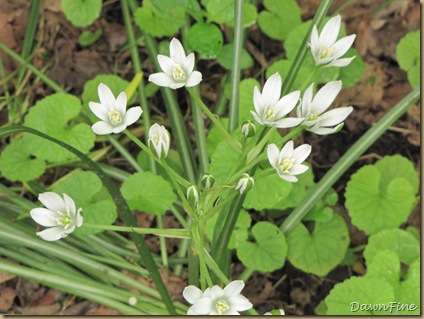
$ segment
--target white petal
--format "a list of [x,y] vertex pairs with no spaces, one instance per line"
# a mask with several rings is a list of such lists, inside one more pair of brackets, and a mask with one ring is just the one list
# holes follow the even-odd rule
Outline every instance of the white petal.
[[323,114],[318,118],[319,124],[321,126],[325,126],[323,127],[336,125],[344,121],[347,117],[353,110],[353,107],[349,106],[351,107],[342,107],[330,110],[331,111],[326,112]]
[[76,213],[76,208],[74,200],[69,196],[67,194],[63,193],[63,197],[66,208],[68,208],[72,214],[74,217]]
[[128,126],[136,122],[140,117],[143,111],[142,110],[140,106],[136,106],[138,107],[133,107],[128,110],[125,115],[124,120],[125,125]]
[[294,143],[293,141],[288,141],[284,146],[281,151],[279,155],[279,162],[287,158],[291,158],[293,157],[293,153]]
[[58,240],[67,236],[68,235],[64,233],[64,228],[61,226],[56,226],[58,227],[54,227],[46,229],[40,232],[35,233],[43,239],[43,240],[50,241],[54,241]]
[[318,91],[313,100],[312,105],[312,112],[318,112],[318,114],[320,114],[326,110],[333,102],[339,93],[341,89],[342,85],[342,81],[332,81],[328,83]]
[[[169,57],[163,55],[159,55],[157,56],[158,62],[161,68],[168,76],[172,77],[173,71],[173,70],[176,66],[176,64],[174,60],[173,60]],[[150,82],[150,79],[149,80]]]
[[340,29],[341,22],[341,18],[339,14],[338,16],[331,18],[325,25],[320,35],[319,42],[321,46],[325,48],[329,48],[336,42]]
[[308,166],[301,164],[294,164],[290,170],[290,174],[293,175],[298,175],[303,173],[307,171],[309,168]]
[[[279,109],[278,114],[275,116],[278,118],[287,114],[292,111],[294,107],[295,107],[299,100],[300,95],[300,91],[295,91],[286,95],[279,100],[275,105],[275,107]],[[281,114],[280,110],[282,110]]]
[[193,307],[190,307],[187,312],[187,315],[200,315],[198,314],[195,312],[194,313]]
[[278,148],[275,144],[269,144],[267,150],[267,156],[272,167],[276,168],[279,158],[279,154],[280,152]]
[[251,302],[250,303],[248,299],[241,295],[239,295],[234,297],[228,298],[228,302],[230,306],[231,310],[240,311],[244,311],[249,309],[253,307],[252,303]]
[[181,66],[184,71],[188,74],[190,74],[192,73],[194,68],[195,58],[194,53],[190,53],[185,59],[183,64]]
[[157,85],[163,87],[170,87],[174,82],[173,78],[172,78],[163,72],[158,72],[160,73],[155,73],[150,75],[148,81],[152,82]]
[[254,107],[255,109],[257,114],[259,115],[263,113],[264,106],[264,102],[261,94],[257,86],[255,86],[253,94],[253,99]]
[[264,123],[261,119],[254,111],[250,111],[255,120],[259,123],[259,124],[264,125]]
[[189,285],[191,286],[187,286],[183,291],[183,297],[191,304],[193,304],[202,297],[203,294],[201,290],[195,286],[193,285]]
[[95,134],[100,135],[104,135],[112,133],[113,126],[110,123],[102,121],[99,121],[92,125],[92,130]]
[[302,118],[285,118],[275,122],[275,126],[279,128],[288,128],[297,126],[301,123],[302,123],[304,119]]
[[98,93],[100,101],[100,103],[104,105],[108,108],[114,108],[115,104],[115,98],[112,92],[108,86],[102,83],[100,83],[98,87]]
[[339,67],[343,67],[349,65],[351,62],[356,56],[352,56],[354,57],[340,59],[336,60],[323,67],[333,67],[331,66]]
[[127,124],[123,123],[117,126],[113,126],[112,129],[112,133],[117,134],[118,134],[125,130],[126,129],[126,125]]
[[328,128],[317,126],[317,125],[309,129],[306,130],[308,130],[315,133],[315,134],[322,135],[327,135],[332,134],[338,131],[339,129],[343,124],[339,124],[339,125],[333,128]]
[[240,313],[234,310],[230,309],[222,314],[225,314],[223,315],[229,316],[240,315]]
[[57,222],[51,219],[47,217],[50,216],[57,216],[57,214],[45,208],[35,208],[30,211],[31,218],[37,223],[43,226],[50,227],[57,226]]
[[237,280],[230,282],[224,289],[224,295],[228,297],[231,297],[239,295],[243,288],[244,288],[245,284],[242,280]]
[[108,112],[109,114],[109,109],[105,106],[102,104],[95,102],[89,102],[89,107],[92,112],[100,119],[104,121],[109,121],[109,117]]
[[316,25],[314,25],[311,34],[311,40],[310,45],[312,54],[315,61],[317,61],[320,48],[319,45],[319,38],[318,31]]
[[283,174],[279,174],[279,177],[289,182],[296,182],[299,180],[296,177],[285,173]]
[[309,111],[309,106],[310,108],[312,102],[313,92],[314,83],[312,83],[306,90],[304,93],[301,103],[301,104],[297,110],[297,116],[300,117],[308,117],[311,113],[310,109]]
[[118,96],[115,102],[115,110],[121,114],[122,115],[124,115],[126,111],[127,102],[127,98],[125,92],[121,92]]
[[[220,297],[224,296],[224,290],[220,287],[216,285],[215,284],[212,288],[211,286],[211,297],[213,300]],[[239,180],[242,181],[246,182],[245,181],[244,179]]]
[[202,80],[202,74],[198,71],[193,71],[190,75],[186,82],[185,86],[188,87],[192,87],[198,85]]
[[81,215],[82,210],[83,209],[79,208],[76,215],[76,225],[77,227],[81,227],[83,223],[83,217]]
[[179,83],[177,82],[172,82],[169,87],[169,88],[173,89],[177,89],[182,87],[186,85],[185,84],[184,82]]
[[66,207],[63,199],[61,196],[53,192],[44,192],[46,193],[39,194],[38,200],[48,209],[56,213],[56,212],[60,211],[64,211]]
[[207,297],[202,297],[195,302],[192,308],[194,312],[200,315],[206,315],[210,313],[212,309],[213,303],[211,298]]
[[303,144],[295,149],[293,153],[293,157],[296,159],[295,163],[301,163],[310,155],[312,147],[308,144]]
[[170,48],[169,46],[170,52],[170,58],[175,61],[175,62],[181,66],[183,65],[186,57],[184,49],[181,43],[178,39],[174,38],[173,38],[170,43]]
[[277,103],[280,98],[281,91],[282,87],[282,81],[281,76],[277,73],[275,73],[265,82],[264,87],[262,91],[262,96],[264,104],[264,105],[273,106]]
[[334,50],[332,53],[332,57],[336,59],[344,55],[349,49],[352,45],[356,37],[355,33],[339,40],[333,45],[332,49]]

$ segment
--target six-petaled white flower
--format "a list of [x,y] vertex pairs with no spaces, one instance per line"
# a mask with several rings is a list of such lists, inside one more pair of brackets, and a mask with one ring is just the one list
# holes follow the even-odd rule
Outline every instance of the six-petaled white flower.
[[342,123],[353,110],[353,107],[342,107],[333,109],[327,112],[324,112],[331,104],[334,101],[341,89],[342,85],[342,81],[333,81],[328,83],[319,90],[313,98],[313,90],[314,82],[309,86],[305,92],[301,104],[297,110],[297,116],[304,119],[303,125],[305,129],[313,132],[319,135],[325,135],[334,133],[340,130],[343,124]]
[[216,285],[211,288],[207,288],[204,293],[198,288],[192,285],[185,288],[183,294],[184,298],[192,305],[187,312],[188,315],[240,315],[239,311],[244,311],[252,308],[252,305],[247,298],[240,294],[245,285],[243,281],[239,280],[231,282],[223,289]]
[[198,71],[193,71],[195,59],[193,52],[186,56],[184,49],[180,41],[175,38],[173,38],[170,43],[169,52],[170,50],[170,57],[165,56],[160,54],[157,56],[158,62],[163,72],[156,73],[149,75],[149,80],[158,86],[167,87],[174,89],[180,88],[184,86],[191,87],[198,85],[202,79],[202,74]]
[[265,83],[261,94],[257,86],[254,89],[254,95],[253,99],[255,111],[250,111],[254,118],[260,125],[273,126],[280,128],[284,128],[295,127],[302,122],[297,118],[286,118],[285,116],[290,113],[299,101],[300,91],[295,91],[280,98],[282,86],[282,81],[281,77],[278,73],[274,73]]
[[125,92],[121,92],[116,99],[108,86],[102,83],[100,83],[98,87],[98,92],[100,103],[94,102],[89,102],[89,107],[91,110],[101,121],[95,123],[92,127],[93,132],[98,135],[104,135],[112,133],[116,134],[122,132],[125,128],[138,120],[143,112],[140,106],[133,107],[126,111],[127,101]]
[[304,144],[294,149],[294,145],[293,141],[288,141],[284,146],[280,152],[278,148],[275,144],[270,144],[267,149],[267,154],[269,161],[271,165],[278,173],[279,177],[289,182],[296,182],[299,180],[294,176],[304,173],[308,168],[308,166],[301,164],[309,155],[311,152],[311,146],[307,144]]
[[163,126],[156,123],[150,127],[148,141],[150,148],[154,150],[159,158],[163,157],[167,157],[170,146],[170,135],[169,133],[164,126]]
[[244,194],[248,192],[254,185],[254,179],[249,174],[245,173],[241,176],[243,177],[240,179],[235,187],[235,190],[239,190],[240,192],[240,194]]
[[326,67],[334,66],[339,67],[347,66],[355,57],[345,58],[340,59],[349,49],[352,45],[355,39],[356,35],[354,34],[344,37],[337,41],[337,38],[340,30],[341,22],[341,18],[339,14],[338,16],[331,18],[325,25],[320,35],[318,33],[317,25],[314,25],[311,35],[310,42],[311,51],[314,59],[317,66],[322,65]]
[[55,241],[60,239],[66,237],[75,230],[76,227],[81,227],[84,218],[81,216],[82,208],[76,209],[73,199],[66,194],[63,194],[63,198],[57,194],[52,192],[46,192],[39,195],[38,199],[43,203],[46,208],[35,208],[30,211],[30,215],[34,221],[41,225],[49,228],[37,233],[38,236],[47,241]]

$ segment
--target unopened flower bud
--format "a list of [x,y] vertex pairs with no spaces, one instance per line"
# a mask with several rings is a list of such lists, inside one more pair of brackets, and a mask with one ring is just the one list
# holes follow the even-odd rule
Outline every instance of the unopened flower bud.
[[213,186],[215,182],[215,178],[210,174],[204,174],[201,181],[201,185],[203,189],[209,189]]
[[148,144],[150,148],[158,157],[159,158],[163,157],[167,157],[170,145],[170,135],[168,131],[166,130],[164,126],[159,125],[156,123],[150,127],[149,133]]
[[252,121],[248,120],[248,121],[243,122],[241,129],[242,134],[247,138],[254,136],[256,132],[256,127],[254,123]]
[[238,182],[235,188],[235,190],[239,190],[240,192],[240,194],[244,194],[248,192],[254,185],[254,179],[249,174],[245,173],[242,176],[242,177]]
[[187,199],[190,205],[193,207],[197,206],[198,201],[199,197],[198,189],[196,185],[191,185],[191,186],[187,188],[187,194],[186,192]]

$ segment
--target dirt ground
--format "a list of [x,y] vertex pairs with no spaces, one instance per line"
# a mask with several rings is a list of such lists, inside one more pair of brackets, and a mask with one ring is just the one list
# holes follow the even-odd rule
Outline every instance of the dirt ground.
[[[411,0],[353,0],[341,13],[348,34],[357,33],[354,45],[366,65],[362,80],[353,87],[343,90],[334,104],[352,105],[355,109],[345,122],[345,128],[338,134],[323,137],[311,134],[304,134],[304,141],[312,145],[311,161],[316,179],[319,180],[353,143],[411,90],[406,74],[397,64],[395,52],[397,43],[408,32],[420,28],[420,2]],[[101,16],[88,30],[103,29],[103,35],[95,44],[84,48],[77,43],[81,29],[74,28],[61,12],[59,0],[44,0],[32,63],[73,94],[80,95],[86,82],[99,74],[116,73],[123,78],[130,80],[134,74],[129,50],[119,52],[127,38],[118,0],[105,0]],[[244,295],[250,299],[257,309],[284,308],[287,314],[314,314],[314,309],[335,284],[353,275],[364,274],[364,264],[360,260],[352,266],[338,267],[324,278],[304,273],[287,263],[283,269],[268,274],[258,273],[251,278],[244,291]],[[30,281],[14,277],[0,272],[0,313],[35,315],[115,315],[117,311],[89,301],[80,299]],[[340,196],[336,210],[342,214],[348,223],[352,248],[367,243],[367,237],[351,224],[343,205],[344,188],[351,174],[364,165],[372,163],[386,155],[401,154],[412,161],[420,173],[420,105],[413,105],[349,170],[334,186]],[[28,19],[30,0],[0,0],[0,41],[6,44],[16,52],[20,52]],[[253,25],[248,29],[247,48],[255,59],[254,73],[251,69],[246,75],[264,72],[264,61],[269,62],[284,57],[282,44],[263,35],[257,26]],[[51,89],[28,72],[19,93],[25,96],[29,105],[52,93]],[[226,71],[215,62],[203,63],[203,77],[219,79]],[[202,94],[212,103],[218,98],[217,81],[202,81]],[[297,0],[301,4],[303,20],[312,18],[320,0]],[[402,228],[412,225],[420,230],[421,215],[419,205]],[[0,51],[7,74],[16,69],[18,64]],[[153,67],[144,49],[140,48],[145,74],[152,74]],[[165,280],[179,292],[187,284],[180,278],[169,277]],[[139,220],[141,227],[148,227],[152,221],[147,215],[140,215]],[[8,111],[4,107],[0,112],[0,126],[6,123]],[[330,14],[346,1],[334,0]],[[158,242],[152,238],[149,242],[152,251],[158,251]],[[178,242],[171,242],[168,246],[171,254]],[[235,272],[241,271],[241,265],[235,264]],[[176,221],[170,217],[166,224],[170,225]]]

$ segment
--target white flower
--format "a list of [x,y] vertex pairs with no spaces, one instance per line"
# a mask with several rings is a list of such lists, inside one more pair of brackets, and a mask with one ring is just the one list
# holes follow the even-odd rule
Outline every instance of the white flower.
[[243,176],[238,182],[235,188],[235,190],[240,190],[240,194],[243,194],[248,192],[254,185],[254,179],[249,174],[245,173],[241,176]]
[[150,127],[149,132],[148,144],[156,153],[158,157],[159,158],[163,157],[161,156],[167,157],[170,146],[170,135],[169,133],[164,126],[163,126],[156,123]]
[[274,310],[270,312],[267,312],[263,315],[285,315],[285,311],[282,309],[277,309],[279,310]]
[[192,285],[185,288],[183,292],[184,298],[192,305],[187,312],[188,315],[240,315],[239,311],[244,311],[249,309],[253,306],[245,297],[240,294],[245,285],[243,281],[239,280],[231,282],[223,289],[216,285],[211,288],[207,288],[204,293],[198,288]]
[[267,154],[269,161],[271,165],[278,173],[279,177],[289,182],[296,182],[299,180],[293,175],[298,175],[304,173],[308,168],[308,166],[301,164],[309,155],[311,151],[311,146],[307,144],[304,144],[294,149],[293,145],[294,145],[293,141],[288,141],[284,146],[280,152],[278,148],[275,144],[270,144],[267,149]]
[[324,67],[336,66],[341,67],[347,66],[355,57],[339,59],[342,56],[347,52],[354,42],[356,35],[354,34],[342,38],[336,42],[340,30],[341,22],[341,18],[339,14],[338,16],[331,18],[325,25],[320,35],[318,33],[317,27],[315,24],[311,34],[310,43],[311,51],[316,64],[317,65],[324,65]]
[[178,39],[173,38],[170,43],[169,52],[170,50],[170,57],[165,56],[160,54],[157,56],[158,62],[163,72],[156,73],[149,75],[149,80],[159,86],[175,89],[180,88],[184,86],[191,87],[198,85],[202,79],[202,74],[198,71],[193,71],[194,67],[194,59],[195,61],[194,53],[190,53],[187,57],[185,54],[184,48]]
[[324,112],[331,104],[335,99],[341,89],[342,85],[342,81],[332,81],[323,86],[312,99],[314,82],[308,87],[303,96],[301,104],[297,110],[297,117],[302,118],[306,120],[301,124],[308,130],[320,135],[325,135],[334,133],[340,130],[346,117],[353,111],[353,107],[342,107],[334,109],[324,113]]
[[46,208],[35,208],[30,211],[30,215],[34,221],[43,226],[51,227],[36,234],[46,241],[54,241],[66,237],[75,230],[75,227],[81,227],[84,218],[81,215],[82,208],[79,208],[77,212],[74,201],[67,194],[63,194],[63,198],[57,194],[52,192],[46,192],[39,195],[38,199],[43,203]]
[[286,95],[280,99],[282,84],[282,80],[279,74],[275,72],[265,83],[261,94],[257,86],[254,89],[254,95],[253,99],[255,111],[250,111],[256,121],[262,125],[271,126],[275,126],[279,128],[284,128],[295,127],[302,122],[297,118],[284,118],[287,114],[291,112],[299,100],[300,95],[300,91],[295,91]]
[[92,127],[93,132],[98,135],[104,135],[112,133],[116,134],[122,132],[125,128],[138,120],[143,112],[140,106],[133,107],[126,111],[127,101],[125,92],[121,92],[116,99],[108,86],[102,83],[100,83],[98,87],[98,92],[100,103],[94,102],[89,102],[89,107],[91,110],[101,121],[95,123]]

